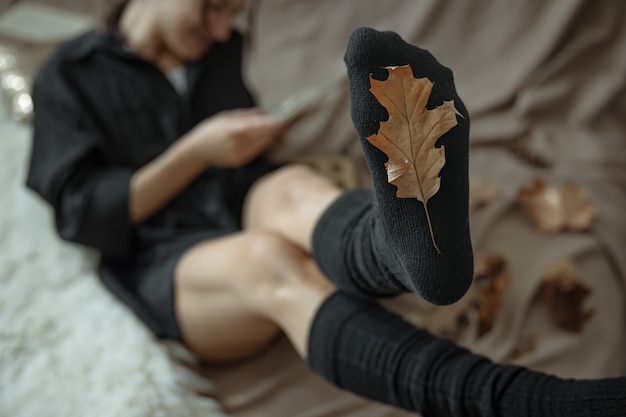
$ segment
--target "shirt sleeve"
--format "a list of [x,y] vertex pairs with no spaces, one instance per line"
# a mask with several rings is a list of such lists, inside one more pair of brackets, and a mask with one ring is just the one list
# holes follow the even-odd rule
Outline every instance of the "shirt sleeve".
[[129,216],[129,184],[133,172],[131,168],[106,164],[102,152],[103,140],[101,135],[70,85],[62,74],[60,66],[48,62],[38,74],[33,91],[34,121],[33,145],[27,182],[27,186],[38,193],[53,206],[58,232],[63,239],[83,244],[99,250],[103,256],[112,259],[126,258],[132,249],[132,227]]

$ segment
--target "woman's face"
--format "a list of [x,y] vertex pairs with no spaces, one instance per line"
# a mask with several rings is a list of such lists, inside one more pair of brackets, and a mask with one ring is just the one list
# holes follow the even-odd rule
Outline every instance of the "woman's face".
[[191,61],[199,59],[211,48],[213,44],[227,41],[231,37],[233,19],[245,6],[245,0],[161,0],[163,5],[158,16],[159,22],[158,26],[163,43],[170,53],[182,61]]

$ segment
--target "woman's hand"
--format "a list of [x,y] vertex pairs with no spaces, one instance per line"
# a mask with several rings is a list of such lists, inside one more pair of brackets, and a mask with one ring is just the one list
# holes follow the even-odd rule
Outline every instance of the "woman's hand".
[[205,120],[196,126],[190,133],[188,137],[197,156],[203,159],[208,166],[217,166],[231,168],[236,168],[244,165],[263,153],[278,138],[284,129],[284,125],[277,120],[254,109],[247,109],[243,110],[234,110],[222,112]]

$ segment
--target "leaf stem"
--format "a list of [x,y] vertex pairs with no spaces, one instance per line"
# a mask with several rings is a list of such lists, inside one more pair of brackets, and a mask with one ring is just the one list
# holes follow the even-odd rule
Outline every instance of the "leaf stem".
[[442,253],[435,241],[433,230],[429,214],[428,208],[426,203],[423,203],[423,204],[427,218],[428,226],[429,226],[429,230],[432,242],[438,254]]

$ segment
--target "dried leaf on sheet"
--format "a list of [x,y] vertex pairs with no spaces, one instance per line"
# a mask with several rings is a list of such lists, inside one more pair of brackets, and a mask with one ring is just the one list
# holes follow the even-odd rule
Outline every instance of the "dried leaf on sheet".
[[502,274],[505,270],[507,265],[506,260],[502,255],[496,254],[488,254],[480,252],[474,252],[474,279],[477,280],[484,278],[490,278]]
[[476,287],[472,286],[462,298],[453,304],[441,307],[433,307],[434,312],[428,316],[425,326],[427,330],[436,335],[450,339],[456,340],[469,322],[468,315],[475,307],[478,299],[478,293]]
[[596,207],[589,201],[588,193],[586,189],[570,181],[565,181],[561,187],[561,194],[565,215],[566,229],[574,231],[585,231],[590,229],[596,214]]
[[538,230],[545,233],[556,233],[564,230],[577,231],[587,231],[592,225],[596,211],[595,207],[589,200],[586,190],[582,187],[570,181],[566,181],[559,188],[551,186],[541,179],[535,179],[531,185],[521,188],[518,194],[518,202],[524,212]]
[[559,231],[563,228],[564,224],[562,205],[560,194],[557,189],[548,186],[546,182],[540,179],[535,179],[532,184],[521,189],[518,194],[518,202],[524,212],[538,230],[547,233],[555,233]]
[[477,252],[474,255],[474,282],[464,297],[452,305],[441,307],[433,307],[433,313],[428,317],[425,327],[434,334],[456,340],[471,321],[478,324],[477,333],[480,338],[491,330],[501,306],[501,298],[510,281],[510,277],[506,271],[506,261],[503,256],[496,254],[488,254]]
[[434,84],[426,78],[414,78],[410,65],[387,67],[390,76],[384,81],[375,80],[370,76],[370,91],[386,109],[390,119],[381,122],[379,132],[368,137],[368,141],[386,154],[389,158],[386,167],[389,183],[397,187],[397,198],[415,198],[423,203],[433,244],[439,253],[431,223],[427,204],[430,198],[438,192],[440,187],[440,172],[445,163],[445,151],[443,146],[435,147],[437,140],[457,124],[456,116],[459,112],[455,109],[453,101],[446,101],[440,106],[430,110],[426,106]]
[[585,325],[594,315],[594,311],[585,309],[583,305],[592,292],[590,288],[580,281],[574,264],[570,259],[556,261],[549,265],[544,273],[543,281],[539,289],[540,296],[544,299],[548,306],[551,317],[556,325],[561,329],[573,332],[581,332]]
[[500,273],[500,274],[490,277],[488,285],[481,291],[478,304],[478,327],[477,331],[478,337],[482,337],[491,330],[502,304],[501,300],[504,292],[508,287],[511,281],[510,275],[506,273]]

